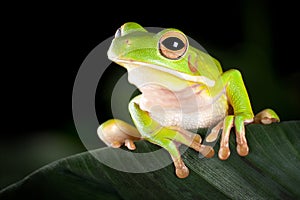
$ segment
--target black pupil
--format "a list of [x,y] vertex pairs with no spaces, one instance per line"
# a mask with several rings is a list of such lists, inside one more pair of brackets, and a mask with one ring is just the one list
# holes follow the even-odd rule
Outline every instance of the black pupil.
[[169,37],[162,41],[162,44],[167,48],[173,51],[179,50],[183,48],[184,46],[184,44],[182,40],[176,37]]

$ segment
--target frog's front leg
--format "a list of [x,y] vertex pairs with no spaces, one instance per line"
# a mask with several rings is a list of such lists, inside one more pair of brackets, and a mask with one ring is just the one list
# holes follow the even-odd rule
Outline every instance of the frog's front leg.
[[257,123],[268,124],[274,122],[278,122],[279,118],[273,110],[269,109],[264,110],[259,113],[254,117],[250,102],[241,74],[238,70],[229,70],[221,75],[220,79],[216,82],[216,88],[225,85],[225,90],[229,105],[233,108],[233,113],[225,117],[223,121],[219,122],[219,124],[213,128],[211,134],[207,138],[207,140],[212,141],[216,139],[216,136],[220,129],[222,129],[222,134],[220,143],[220,147],[218,155],[220,159],[224,160],[228,158],[230,154],[229,141],[230,131],[232,127],[236,127],[235,128],[237,147],[237,151],[240,156],[245,156],[249,153],[249,149],[245,135],[245,124],[252,123]]
[[171,156],[176,170],[176,175],[180,178],[184,178],[188,176],[189,172],[182,159],[180,153],[178,149],[178,143],[188,146],[201,153],[206,157],[211,157],[214,155],[214,151],[210,146],[201,145],[201,139],[200,135],[195,134],[183,129],[179,127],[164,127],[150,117],[149,113],[140,109],[138,98],[140,97],[137,97],[130,102],[129,107],[130,113],[135,124],[142,136],[142,138],[147,140],[150,142],[160,146],[167,150]]
[[238,70],[230,70],[223,73],[216,83],[215,87],[224,87],[228,102],[229,106],[233,108],[233,113],[229,113],[213,130],[212,133],[215,133],[222,129],[222,133],[221,137],[219,153],[218,154],[220,159],[224,160],[228,158],[230,154],[229,143],[229,137],[231,128],[235,127],[236,138],[237,146],[237,151],[239,155],[244,156],[248,154],[249,150],[247,142],[245,135],[245,128],[244,124],[253,122],[253,117],[254,117],[249,98],[240,73]]

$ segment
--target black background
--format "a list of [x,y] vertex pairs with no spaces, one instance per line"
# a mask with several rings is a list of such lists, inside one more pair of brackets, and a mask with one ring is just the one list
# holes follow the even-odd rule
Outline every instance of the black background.
[[[93,5],[72,4],[64,5],[59,4],[27,5],[15,4],[2,8],[8,12],[2,13],[2,60],[1,69],[2,106],[1,133],[0,138],[2,151],[0,176],[7,177],[1,184],[4,186],[27,174],[41,165],[60,157],[85,150],[78,138],[73,122],[72,113],[72,93],[73,85],[78,69],[89,52],[105,39],[113,35],[122,24],[129,21],[135,21],[146,27],[172,27],[180,29],[194,39],[198,41],[224,64],[241,64],[236,61],[222,61],[224,52],[231,51],[238,59],[239,53],[246,41],[251,41],[250,45],[255,44],[257,48],[268,48],[270,57],[269,62],[272,75],[280,87],[272,88],[273,97],[266,96],[264,104],[259,104],[261,100],[255,101],[255,92],[258,87],[268,90],[270,85],[261,84],[266,77],[256,69],[256,73],[251,75],[252,79],[259,80],[260,86],[250,81],[247,74],[243,74],[250,92],[254,95],[252,100],[255,112],[263,107],[276,107],[283,120],[299,119],[299,106],[295,101],[299,101],[299,61],[298,48],[299,36],[296,32],[299,24],[299,15],[295,5],[288,2],[254,1],[236,1],[224,2],[211,1],[204,2],[181,2],[163,7],[159,4],[144,2],[137,4],[130,2],[120,5],[116,2],[112,5],[107,4]],[[36,161],[34,152],[38,151],[46,157],[49,151],[41,148],[32,151],[31,155],[25,156],[22,152],[23,142],[46,134],[52,137],[67,135],[67,142],[77,145],[65,154],[59,154],[48,159],[44,162]],[[116,73],[119,77],[124,71],[112,68],[105,81],[109,80],[110,73]],[[26,170],[21,171],[20,165],[27,166]],[[225,70],[233,67],[226,65]],[[252,59],[260,59],[254,55]],[[34,147],[37,143],[29,143]],[[259,66],[250,66],[254,68]]]

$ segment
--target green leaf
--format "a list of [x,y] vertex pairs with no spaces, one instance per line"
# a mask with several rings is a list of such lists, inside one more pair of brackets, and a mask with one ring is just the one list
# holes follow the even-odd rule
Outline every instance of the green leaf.
[[[101,163],[88,152],[83,153],[54,162],[38,170],[22,180],[0,191],[0,199],[19,199],[23,198],[38,199],[142,199],[300,199],[300,120],[268,125],[248,125],[246,128],[248,141],[250,149],[250,154],[244,158],[236,155],[234,137],[231,137],[231,155],[228,160],[222,161],[215,157],[208,159],[202,159],[198,157],[198,153],[189,148],[183,155],[184,160],[190,171],[190,175],[185,179],[176,178],[172,164],[159,170],[146,173],[127,173],[113,169]],[[143,167],[144,163],[140,163],[132,157],[120,156],[118,149],[104,148],[91,152],[99,156],[109,157],[117,162],[121,162],[129,159],[136,167]],[[137,152],[147,152],[157,150],[157,146],[140,140],[137,144]]]

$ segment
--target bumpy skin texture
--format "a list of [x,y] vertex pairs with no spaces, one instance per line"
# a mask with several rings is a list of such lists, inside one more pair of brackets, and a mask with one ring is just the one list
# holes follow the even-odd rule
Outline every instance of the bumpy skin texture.
[[[266,109],[254,116],[246,89],[240,71],[233,69],[223,73],[219,62],[204,52],[189,46],[187,37],[177,29],[166,29],[156,34],[148,32],[138,24],[130,22],[123,25],[117,32],[108,52],[108,57],[128,70],[130,82],[138,87],[142,93],[131,101],[129,105],[129,111],[136,128],[120,120],[114,119],[101,124],[98,129],[98,135],[107,145],[117,148],[124,144],[131,150],[135,149],[134,141],[143,139],[160,146],[168,151],[174,163],[176,175],[180,178],[188,177],[189,171],[182,160],[177,144],[182,144],[190,147],[207,157],[212,157],[215,151],[212,147],[201,144],[202,140],[200,136],[189,131],[191,129],[214,126],[206,138],[206,142],[212,142],[217,140],[219,131],[222,132],[218,155],[221,160],[225,160],[230,156],[229,141],[230,130],[234,127],[236,136],[237,151],[240,156],[246,156],[249,150],[245,134],[245,124],[252,123],[260,123],[267,124],[280,121],[277,115],[272,109]],[[173,45],[169,46],[170,40]]]

